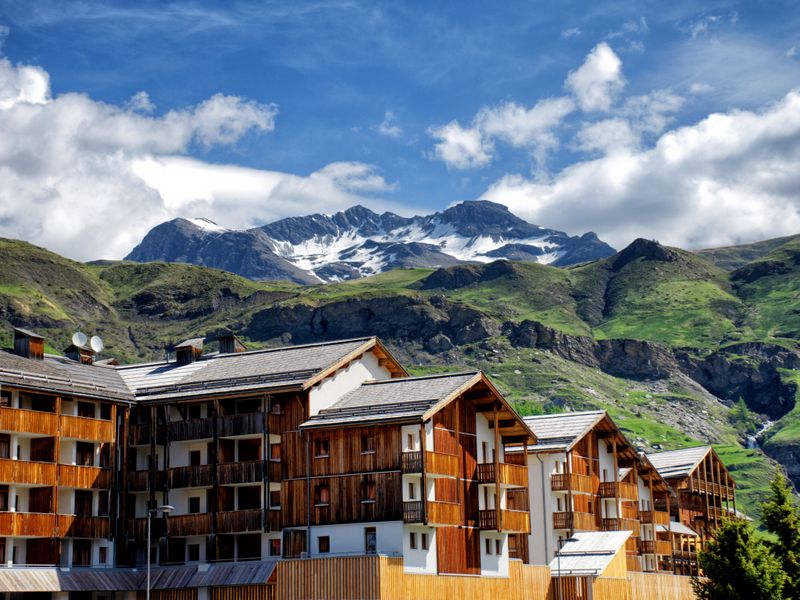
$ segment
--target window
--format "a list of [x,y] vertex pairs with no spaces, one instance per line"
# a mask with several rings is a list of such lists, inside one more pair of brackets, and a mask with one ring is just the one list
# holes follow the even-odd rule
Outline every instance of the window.
[[2,390],[4,391],[0,391],[0,406],[7,406],[5,407],[11,406],[11,402],[12,398],[11,392],[6,390]]
[[269,500],[270,508],[280,508],[281,504],[280,491],[269,491]]
[[109,515],[109,496],[108,492],[101,491],[98,495],[98,516],[105,516]]
[[330,540],[329,536],[318,536],[318,553],[330,553]]
[[188,513],[195,514],[200,513],[200,497],[190,497],[188,500]]
[[192,562],[196,562],[200,560],[200,544],[188,544],[187,547],[187,561]]
[[73,540],[72,566],[90,566],[91,560],[91,540]]
[[495,539],[495,554],[499,556],[500,555],[502,554],[502,541],[499,539]]
[[324,458],[329,456],[329,440],[326,438],[320,438],[314,440],[314,452],[315,458]]
[[368,527],[364,529],[365,535],[365,553],[370,554],[375,554],[377,550],[377,542],[376,527]]
[[102,468],[109,468],[111,465],[111,460],[110,458],[111,454],[110,443],[105,443],[100,446],[99,461],[99,466]]
[[415,449],[414,438],[413,434],[409,433],[408,435],[407,433],[407,446],[409,451],[413,451]]
[[100,419],[105,420],[111,420],[111,404],[107,403],[100,403]]
[[428,549],[428,534],[426,533],[422,533],[421,536],[421,547],[424,551]]
[[315,506],[328,506],[330,501],[330,490],[328,484],[323,484],[315,486]]
[[376,453],[375,440],[375,436],[371,434],[362,435],[362,448],[361,453],[365,454]]
[[417,536],[416,532],[410,532],[409,535],[409,546],[411,550],[417,549]]
[[76,442],[76,464],[83,466],[93,466],[94,462],[94,444],[85,442]]
[[9,510],[9,490],[8,486],[0,486],[0,511],[4,512]]
[[376,502],[376,484],[374,480],[367,480],[362,482],[362,503],[371,502]]
[[485,463],[489,462],[488,457],[488,444],[486,441],[482,441],[481,444],[483,458],[483,462]]
[[274,444],[270,444],[270,460],[279,462],[281,459],[281,443],[276,443]]
[[9,459],[10,457],[10,434],[0,434],[0,458]]
[[562,500],[559,496],[559,498],[557,498],[557,512],[563,512],[562,505]]
[[486,555],[492,555],[492,543],[491,545],[492,540],[486,537],[485,542],[485,551]]
[[259,486],[243,486],[238,488],[238,510],[261,509],[261,504],[262,488]]
[[269,552],[270,556],[281,556],[281,540],[277,538],[270,540],[270,548]]
[[271,413],[276,415],[280,415],[282,412],[281,405],[278,403],[273,403],[271,407]]
[[413,482],[409,482],[408,485],[408,494],[409,500],[414,500],[416,495],[415,490],[415,486]]
[[80,402],[80,400],[77,404],[77,414],[79,417],[90,418],[95,418],[95,404],[88,402]]
[[239,454],[238,456],[239,462],[248,461],[255,461],[261,459],[261,440],[255,439],[250,440],[243,440],[239,441]]
[[91,516],[92,514],[92,508],[93,492],[86,490],[75,490],[75,502],[74,515]]
[[199,466],[201,463],[201,450],[193,450],[189,452],[189,462],[190,466]]
[[191,419],[201,419],[201,404],[193,404],[188,407],[188,417]]
[[107,564],[108,556],[107,557],[108,552],[108,548],[105,546],[100,546],[99,549],[98,560],[99,564]]

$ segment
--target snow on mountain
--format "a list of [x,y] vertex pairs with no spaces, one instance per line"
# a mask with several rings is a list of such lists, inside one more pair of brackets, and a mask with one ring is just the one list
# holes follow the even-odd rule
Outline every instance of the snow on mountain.
[[176,219],[154,228],[127,258],[136,261],[155,260],[188,262],[227,269],[253,279],[286,278],[300,282],[345,280],[370,275],[399,267],[441,267],[467,262],[490,262],[498,259],[527,260],[562,266],[609,256],[615,251],[591,232],[571,237],[562,232],[533,225],[515,216],[505,206],[486,201],[473,201],[461,203],[436,214],[406,218],[392,213],[377,214],[360,205],[332,215],[318,214],[284,219],[247,231],[228,230],[206,219]]

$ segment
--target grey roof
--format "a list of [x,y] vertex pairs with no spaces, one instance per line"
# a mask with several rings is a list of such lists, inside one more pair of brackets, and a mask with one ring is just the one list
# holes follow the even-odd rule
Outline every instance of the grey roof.
[[19,327],[14,327],[13,330],[31,338],[43,340],[44,337],[36,333],[26,329]]
[[647,456],[651,463],[661,475],[665,479],[689,476],[710,450],[710,446],[695,447],[649,454]]
[[189,347],[203,351],[202,350],[205,342],[205,338],[192,338],[184,341],[176,345],[175,348],[182,348]]
[[458,374],[445,374],[366,382],[350,392],[328,408],[321,411],[304,423],[301,427],[318,427],[369,422],[404,421],[412,421],[420,419],[424,414],[439,403],[447,399],[481,375],[478,371]]
[[9,352],[0,352],[0,385],[10,385],[31,389],[103,399],[131,401],[135,398],[116,370],[112,367],[97,365],[86,365],[69,359],[47,355],[41,360],[24,358]]
[[530,452],[560,450],[566,450],[573,444],[579,440],[595,426],[606,415],[605,411],[586,411],[524,417],[524,421],[538,438],[538,443],[530,447]]
[[575,541],[565,543],[556,557],[549,564],[553,577],[563,576],[582,575],[600,576],[616,555],[624,546],[628,538],[632,535],[632,531],[609,531],[607,532],[580,532],[572,534]]
[[117,371],[140,400],[157,400],[238,391],[270,389],[296,386],[300,387],[325,369],[337,363],[375,338],[360,338],[356,339],[237,353],[202,356],[196,361],[182,366],[174,362],[164,362],[118,367]]
[[674,533],[696,537],[700,537],[695,531],[684,524],[680,522],[676,521],[670,521],[669,529],[664,525],[657,525],[657,531],[661,532],[665,532],[670,531]]

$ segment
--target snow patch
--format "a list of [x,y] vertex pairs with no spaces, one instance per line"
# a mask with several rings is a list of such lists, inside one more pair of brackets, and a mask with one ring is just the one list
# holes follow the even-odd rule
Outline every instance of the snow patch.
[[187,220],[197,227],[206,231],[216,233],[221,233],[225,232],[229,230],[221,226],[206,218],[199,217],[201,218],[191,218]]

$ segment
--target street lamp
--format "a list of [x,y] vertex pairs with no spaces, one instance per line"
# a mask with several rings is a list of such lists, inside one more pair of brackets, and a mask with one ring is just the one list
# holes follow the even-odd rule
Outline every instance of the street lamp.
[[166,514],[174,510],[174,507],[170,505],[163,505],[156,508],[148,509],[147,512],[147,570],[146,593],[146,600],[150,600],[151,576],[151,519],[153,515],[159,511],[161,511]]
[[573,537],[566,538],[558,538],[557,542],[558,544],[557,559],[558,581],[558,600],[562,600],[563,596],[563,579],[561,571],[560,562],[561,551],[564,544],[571,542],[578,542],[579,540]]

